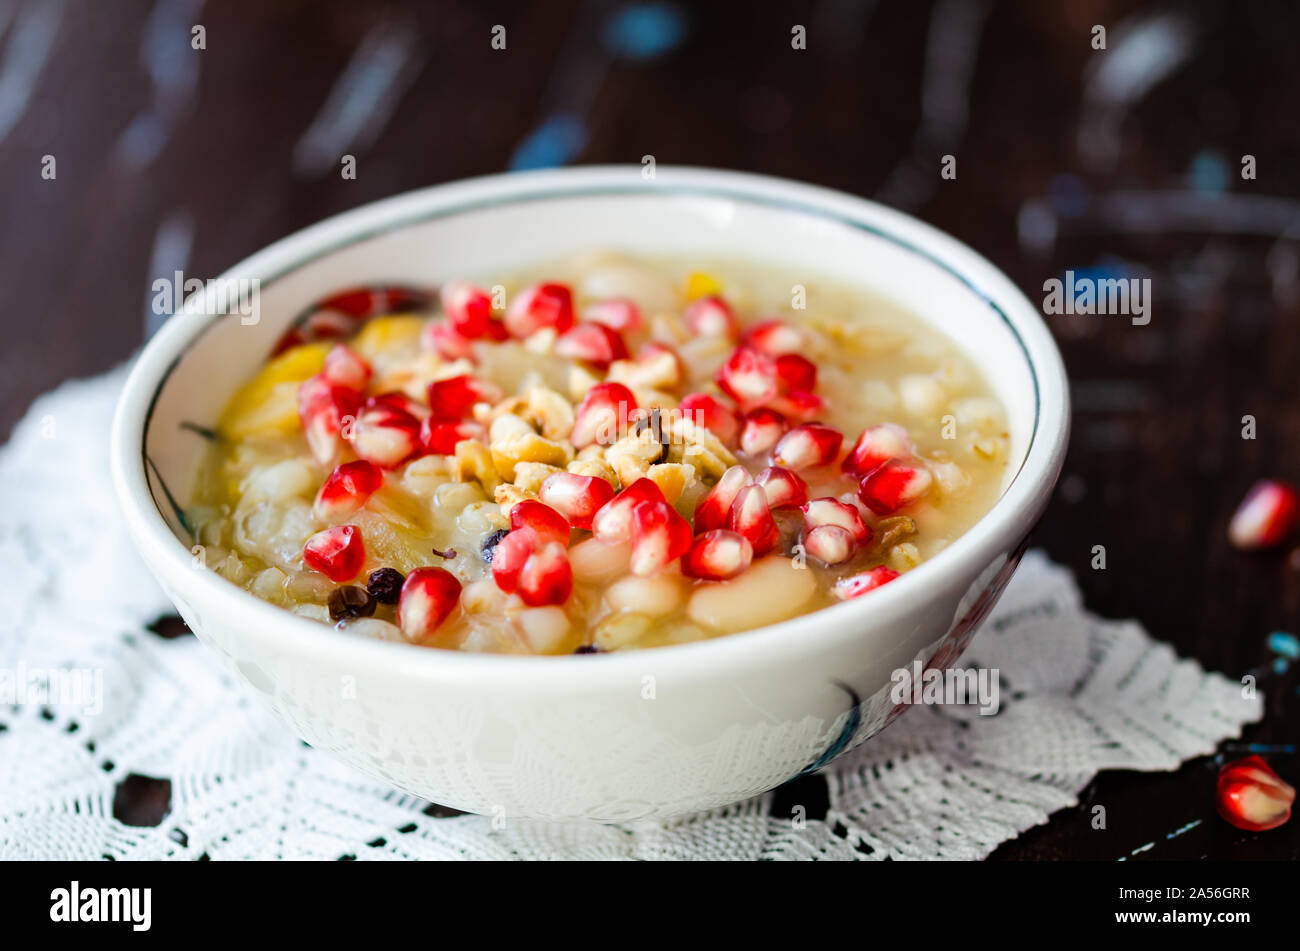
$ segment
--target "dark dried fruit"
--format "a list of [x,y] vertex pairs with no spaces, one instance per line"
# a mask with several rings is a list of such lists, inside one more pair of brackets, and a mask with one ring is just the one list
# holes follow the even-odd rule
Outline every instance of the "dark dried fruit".
[[331,620],[337,621],[347,618],[354,618],[372,616],[375,610],[375,602],[366,589],[353,585],[338,587],[331,594],[328,601],[328,609]]
[[450,548],[445,551],[433,548],[431,553],[445,559],[453,559],[458,555],[454,548]]
[[504,529],[499,529],[486,536],[481,546],[481,554],[483,561],[487,564],[492,564],[493,558],[498,544],[509,532]]
[[394,604],[398,603],[401,588],[405,579],[402,573],[391,567],[383,567],[371,572],[368,578],[366,590],[374,601],[384,604]]
[[594,645],[581,645],[573,652],[576,654],[593,654],[602,652],[601,649]]

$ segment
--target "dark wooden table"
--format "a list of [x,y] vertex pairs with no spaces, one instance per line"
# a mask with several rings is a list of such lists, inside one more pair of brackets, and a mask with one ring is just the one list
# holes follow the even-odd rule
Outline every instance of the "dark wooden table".
[[[439,3],[156,0],[22,0],[0,25],[0,263],[5,345],[0,354],[0,435],[6,434],[33,397],[67,378],[98,373],[125,359],[142,343],[152,279],[178,270],[209,278],[254,249],[332,213],[411,188],[524,165],[641,161],[747,169],[814,182],[889,202],[946,229],[992,258],[1038,300],[1043,281],[1073,267],[1153,279],[1152,321],[1141,327],[1121,318],[1051,317],[1074,383],[1074,439],[1061,486],[1036,541],[1075,571],[1092,611],[1137,619],[1181,652],[1231,676],[1272,665],[1265,636],[1300,624],[1300,549],[1245,556],[1226,546],[1225,522],[1255,477],[1300,478],[1300,304],[1300,71],[1294,66],[1300,9],[1285,2],[1154,4],[1098,0],[1061,4],[820,0],[793,13],[752,3],[683,6],[555,0],[544,5]],[[1154,840],[1137,858],[1297,858],[1300,820],[1269,834],[1241,834],[1213,816],[1214,759],[1203,759],[1170,774],[1104,773],[1079,805],[996,851],[995,859],[1116,859]],[[1268,715],[1221,755],[1234,757],[1259,744],[1285,779],[1300,781],[1295,667],[1262,680]],[[146,782],[118,796],[122,815],[165,809]],[[1092,804],[1107,806],[1109,829],[1090,828]],[[356,155],[356,179],[341,178],[338,155]],[[940,179],[942,155],[957,157],[956,179]],[[1258,439],[1241,439],[1242,416],[1257,419]],[[1093,545],[1106,546],[1106,570],[1090,568]],[[493,25],[506,26],[506,50],[491,48]],[[791,49],[794,25],[806,27],[806,50]],[[1199,818],[1202,825],[1170,841],[1165,833]],[[1255,156],[1256,177],[1242,179],[1242,155]],[[1094,25],[1106,27],[1106,51],[1093,49]],[[203,25],[206,49],[192,49],[193,25]],[[54,156],[55,179],[42,179],[44,156]]]

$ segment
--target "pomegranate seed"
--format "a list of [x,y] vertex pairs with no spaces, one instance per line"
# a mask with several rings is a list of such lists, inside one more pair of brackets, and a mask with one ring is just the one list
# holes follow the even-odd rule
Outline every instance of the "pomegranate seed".
[[421,567],[410,571],[401,587],[396,621],[407,639],[416,642],[422,641],[431,636],[456,607],[461,591],[461,583],[452,573],[440,567]]
[[866,475],[872,470],[891,459],[905,461],[913,457],[914,447],[906,430],[896,424],[885,423],[865,428],[843,463],[844,471],[860,477]]
[[519,577],[530,555],[545,542],[530,528],[521,528],[509,532],[499,539],[493,551],[491,565],[494,581],[501,590],[509,595],[517,590]]
[[1221,817],[1235,827],[1249,831],[1262,831],[1279,827],[1289,820],[1296,793],[1295,789],[1280,778],[1260,756],[1252,755],[1223,766],[1219,772],[1216,791],[1216,806]]
[[666,501],[658,485],[649,478],[640,478],[624,489],[616,496],[597,511],[592,521],[592,530],[596,537],[606,541],[620,541],[630,538],[632,527],[632,512],[640,504],[647,501],[662,502]]
[[1229,538],[1235,547],[1246,550],[1270,547],[1284,541],[1295,528],[1300,509],[1295,488],[1288,484],[1272,480],[1262,480],[1253,486],[1235,512],[1229,526]]
[[331,383],[321,374],[308,379],[300,385],[297,395],[300,421],[312,455],[321,464],[329,464],[338,454],[344,419],[355,416],[360,405],[361,397],[357,391]]
[[866,526],[858,510],[855,506],[831,497],[822,497],[811,500],[801,507],[806,527],[810,530],[820,526],[833,525],[847,530],[857,545],[865,545],[871,540],[873,532]]
[[933,478],[927,469],[909,466],[891,460],[874,469],[861,481],[858,494],[861,501],[878,516],[890,514],[906,506],[922,496],[930,487]]
[[810,392],[815,389],[817,377],[817,367],[813,362],[797,353],[786,353],[777,357],[775,361],[776,374],[779,387],[782,393],[794,391]]
[[587,321],[602,324],[620,333],[636,331],[642,326],[641,314],[635,303],[628,300],[607,300],[588,305],[583,312],[583,319]]
[[422,422],[419,437],[420,444],[424,452],[429,454],[448,455],[454,454],[456,444],[465,439],[477,439],[486,443],[487,439],[487,431],[483,425],[473,420],[445,419],[436,417],[429,417]]
[[772,550],[780,539],[780,533],[767,502],[765,491],[759,485],[747,485],[737,494],[729,515],[727,527],[747,538],[752,545],[754,556],[760,556]]
[[428,403],[435,414],[444,417],[463,417],[468,416],[474,405],[480,403],[495,404],[505,397],[501,387],[489,381],[482,380],[467,374],[431,382],[428,387]]
[[372,373],[371,367],[366,361],[343,344],[337,344],[326,356],[321,374],[331,383],[358,391],[363,391],[369,383]]
[[539,501],[528,499],[519,502],[512,507],[510,513],[510,529],[531,528],[541,539],[559,542],[567,546],[570,539],[570,524],[558,511]]
[[576,448],[583,448],[594,443],[609,445],[618,440],[624,431],[632,414],[638,408],[635,396],[627,386],[619,383],[600,383],[589,389],[575,412],[575,423],[569,439]]
[[329,528],[314,534],[305,542],[302,557],[306,566],[323,574],[336,583],[346,582],[356,577],[360,572],[365,559],[365,549],[360,530],[351,524]]
[[574,324],[574,318],[571,289],[566,285],[555,283],[542,283],[528,288],[516,295],[507,308],[504,320],[505,327],[513,337],[520,338],[527,337],[543,327],[552,327],[561,335]]
[[790,470],[779,467],[768,467],[760,472],[755,481],[759,485],[763,487],[770,508],[775,509],[803,506],[807,499],[808,486],[802,478]]
[[328,522],[336,522],[349,516],[359,509],[374,492],[379,489],[383,481],[382,471],[370,462],[359,460],[339,465],[325,481],[315,499],[314,512],[319,519]]
[[346,289],[318,303],[319,308],[339,311],[353,318],[362,318],[408,311],[427,311],[432,303],[433,295],[425,289],[393,285]]
[[426,326],[421,336],[421,343],[425,349],[435,353],[444,360],[451,361],[462,359],[476,361],[471,340],[458,333],[450,324],[435,322]]
[[761,407],[747,413],[742,422],[739,440],[739,446],[742,452],[751,457],[757,457],[765,454],[774,447],[788,428],[786,418],[780,413],[769,408]]
[[564,604],[572,591],[573,576],[565,545],[557,542],[544,540],[536,551],[527,558],[519,575],[516,593],[530,607]]
[[393,391],[371,396],[362,406],[362,410],[380,407],[402,412],[421,420],[429,416],[428,408],[401,392]]
[[742,345],[736,348],[717,373],[716,380],[720,387],[743,407],[761,404],[777,396],[779,391],[775,361],[766,353],[754,347]]
[[692,543],[692,530],[690,525],[668,502],[648,501],[638,504],[632,511],[631,552],[629,570],[635,575],[642,577],[651,575],[688,552]]
[[463,338],[474,339],[484,336],[488,331],[491,319],[492,303],[488,293],[473,285],[463,281],[452,281],[443,285],[440,296],[443,310],[447,316],[451,328]]
[[848,530],[836,525],[820,525],[804,533],[802,544],[807,555],[828,568],[848,562],[853,556],[857,547],[852,534]]
[[752,326],[744,335],[743,342],[773,356],[800,352],[806,345],[804,334],[794,327],[780,320],[769,320]]
[[847,600],[861,596],[893,580],[899,576],[898,572],[882,565],[869,570],[837,581],[832,589],[833,595],[842,600]]
[[727,469],[707,495],[698,503],[694,513],[694,528],[698,533],[725,527],[733,504],[741,489],[752,482],[750,475],[743,467],[736,465]]
[[421,423],[415,416],[390,404],[371,400],[357,415],[347,435],[348,442],[360,458],[384,468],[394,468],[415,454],[421,445],[420,438]]
[[738,433],[739,423],[734,412],[724,404],[712,396],[702,393],[690,393],[682,399],[678,408],[684,417],[689,417],[694,423],[711,431],[725,443],[730,443]]
[[601,369],[606,369],[615,360],[625,359],[628,355],[626,344],[618,332],[600,323],[582,323],[576,325],[559,337],[553,351],[560,357],[588,362]]
[[595,513],[615,496],[613,489],[607,481],[598,477],[581,475],[576,473],[561,472],[552,474],[542,484],[538,493],[540,500],[555,509],[575,528],[590,530]]
[[726,580],[741,574],[751,564],[754,556],[753,547],[746,537],[736,532],[723,529],[716,529],[696,537],[690,549],[682,558],[682,571],[685,576],[717,581]]
[[688,307],[684,315],[685,324],[693,336],[714,337],[725,337],[734,341],[739,335],[738,324],[734,313],[728,304],[720,297],[711,295],[696,299]]
[[494,319],[489,320],[485,337],[494,342],[503,342],[510,339],[510,334],[502,319]]
[[789,419],[804,423],[824,414],[827,406],[826,401],[821,397],[813,393],[804,391],[793,391],[779,395],[767,404],[773,409]]
[[773,452],[773,463],[796,470],[825,465],[835,460],[842,446],[843,436],[838,430],[821,423],[804,423],[787,432],[777,444]]

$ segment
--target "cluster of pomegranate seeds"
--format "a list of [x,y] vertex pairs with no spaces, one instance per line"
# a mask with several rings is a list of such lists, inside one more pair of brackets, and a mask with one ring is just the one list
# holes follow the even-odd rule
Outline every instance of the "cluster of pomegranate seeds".
[[573,577],[565,544],[541,534],[527,525],[511,530],[498,543],[491,563],[494,581],[503,592],[517,595],[530,607],[564,604],[572,591]]
[[401,587],[397,612],[397,624],[407,639],[418,642],[427,639],[450,614],[457,604],[461,590],[461,583],[451,572],[439,567],[421,567],[413,570],[407,575]]
[[304,320],[284,333],[273,350],[273,355],[277,355],[295,346],[314,341],[345,337],[355,332],[366,319],[383,314],[406,312],[423,312],[431,307],[435,295],[425,289],[399,286],[351,288],[318,302]]
[[1219,772],[1216,788],[1216,807],[1221,817],[1235,827],[1249,831],[1262,831],[1279,827],[1289,820],[1296,794],[1296,790],[1280,778],[1260,756],[1253,755],[1224,765]]
[[1280,544],[1293,533],[1300,518],[1300,500],[1293,485],[1274,480],[1261,480],[1252,487],[1235,512],[1229,525],[1229,539],[1235,547],[1244,550],[1267,548]]
[[350,581],[360,573],[366,557],[364,544],[359,529],[351,525],[342,525],[325,529],[308,538],[303,548],[303,561],[308,567],[320,572],[334,582],[339,583]]
[[337,522],[350,516],[360,508],[372,494],[382,486],[383,472],[375,465],[362,459],[339,465],[324,482],[317,494],[313,508],[314,514],[324,522]]

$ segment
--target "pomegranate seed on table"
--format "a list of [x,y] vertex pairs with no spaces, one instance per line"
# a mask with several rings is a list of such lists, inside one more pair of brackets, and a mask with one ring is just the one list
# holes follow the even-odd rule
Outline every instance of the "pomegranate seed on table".
[[636,304],[628,300],[605,300],[588,305],[583,311],[582,317],[586,321],[602,324],[619,333],[625,333],[638,330],[642,325],[641,314]]
[[688,417],[696,424],[711,431],[724,443],[731,443],[735,438],[739,430],[739,423],[734,412],[727,406],[713,396],[702,393],[691,393],[682,398],[678,407],[683,417]]
[[628,387],[620,383],[600,383],[589,389],[575,412],[575,420],[570,440],[575,447],[580,449],[595,443],[607,446],[618,440],[626,429],[631,414],[638,409],[635,397]]
[[360,392],[364,390],[370,381],[372,370],[368,363],[344,344],[338,344],[330,350],[325,359],[321,374],[331,383]]
[[613,361],[627,358],[628,350],[624,341],[618,332],[600,323],[579,323],[557,338],[554,353],[559,357],[587,362],[601,369],[607,369]]
[[397,611],[397,623],[407,640],[418,642],[429,638],[450,614],[457,605],[462,587],[460,582],[451,572],[439,567],[420,567],[411,571],[402,584]]
[[570,525],[563,515],[543,502],[529,499],[516,503],[510,510],[510,529],[515,530],[526,527],[531,529],[544,539],[559,542],[567,546],[570,539]]
[[1232,517],[1228,531],[1230,542],[1239,549],[1248,550],[1271,547],[1284,541],[1294,530],[1300,513],[1296,489],[1287,483],[1274,480],[1262,480],[1252,486]]
[[857,547],[853,534],[848,530],[836,524],[822,524],[807,530],[802,539],[804,550],[808,556],[828,567],[834,567],[851,559]]
[[740,450],[748,456],[757,457],[765,454],[773,448],[788,429],[787,419],[780,413],[770,408],[761,407],[746,414],[742,420],[739,439]]
[[477,439],[486,443],[487,439],[487,430],[483,425],[473,420],[453,419],[445,419],[431,416],[421,423],[419,438],[420,444],[424,452],[429,454],[448,455],[454,454],[456,444],[465,439]]
[[743,467],[736,465],[727,469],[707,495],[697,505],[693,516],[695,532],[702,532],[725,527],[733,504],[741,489],[752,482],[751,476]]
[[1296,793],[1295,789],[1280,778],[1260,756],[1254,755],[1223,765],[1219,773],[1216,786],[1216,807],[1221,817],[1235,827],[1249,831],[1263,831],[1279,827],[1289,820]]
[[870,510],[878,515],[888,515],[914,502],[929,490],[933,478],[927,469],[910,466],[894,461],[889,461],[877,467],[864,477],[859,486],[859,498]]
[[657,502],[666,502],[660,487],[650,479],[643,477],[635,481],[620,492],[596,512],[592,521],[592,531],[595,536],[603,541],[615,542],[629,539],[632,529],[632,511],[641,503],[650,501]]
[[840,527],[848,531],[857,545],[865,545],[871,540],[873,532],[864,522],[858,510],[855,506],[831,497],[822,497],[811,500],[801,507],[805,524],[809,530],[820,526],[831,525]]
[[808,486],[804,480],[791,470],[779,467],[768,467],[761,471],[755,480],[756,484],[763,487],[770,508],[775,509],[803,506],[807,499]]
[[783,436],[774,448],[772,457],[774,464],[796,470],[825,465],[835,460],[842,446],[843,436],[838,430],[821,423],[806,423],[793,428]]
[[914,447],[906,430],[894,423],[885,423],[865,428],[843,462],[843,468],[845,472],[861,477],[885,462],[892,460],[906,461],[914,456]]
[[337,466],[321,487],[316,497],[313,508],[316,517],[327,522],[334,522],[349,516],[359,509],[374,492],[379,489],[383,481],[382,470],[366,460],[358,460]]
[[421,423],[415,416],[390,404],[370,400],[357,414],[346,437],[354,452],[362,459],[384,468],[394,468],[407,460],[421,448],[420,439]]
[[465,281],[452,281],[443,285],[440,294],[442,307],[452,329],[461,336],[468,339],[475,339],[483,336],[488,332],[492,309],[491,297],[483,290]]
[[727,528],[742,535],[750,542],[755,557],[763,555],[774,549],[780,539],[780,532],[768,505],[766,494],[761,486],[751,484],[741,488],[732,505],[727,524]]
[[555,509],[575,528],[590,530],[595,513],[614,497],[614,490],[608,482],[598,477],[581,475],[576,473],[560,472],[550,475],[542,484],[538,494],[541,501]]
[[776,357],[775,362],[776,377],[781,392],[801,391],[810,392],[816,388],[817,368],[813,362],[799,354],[787,353]]
[[832,593],[842,601],[859,597],[899,577],[899,573],[887,567],[882,565],[837,581],[832,589]]
[[682,573],[689,577],[715,581],[727,580],[740,574],[751,564],[754,556],[753,548],[748,539],[740,533],[724,529],[715,529],[698,536],[694,540],[690,549],[682,558]]
[[692,527],[668,502],[649,501],[640,503],[632,511],[631,555],[628,567],[632,574],[641,577],[650,576],[688,552],[692,543]]
[[695,299],[687,308],[684,315],[684,322],[693,336],[716,337],[724,337],[734,341],[739,335],[739,327],[734,313],[729,305],[720,297],[713,294]]
[[463,358],[477,363],[471,340],[457,332],[450,324],[434,322],[428,325],[421,333],[421,344],[427,350],[435,353],[444,360],[451,361]]
[[743,338],[745,343],[766,353],[773,356],[800,352],[806,345],[805,336],[800,330],[780,320],[768,320],[754,325],[747,330]]
[[826,401],[817,394],[804,391],[790,391],[779,395],[770,401],[768,406],[788,419],[803,422],[810,421],[823,414],[827,407]]
[[564,604],[572,591],[573,579],[572,570],[564,543],[543,540],[538,548],[527,558],[519,575],[515,593],[530,607]]
[[338,583],[349,581],[359,575],[365,560],[365,549],[360,530],[351,524],[329,528],[314,534],[305,541],[302,557],[306,566],[323,574],[331,580]]
[[430,383],[427,390],[429,405],[434,414],[444,417],[464,417],[469,415],[475,404],[482,403],[495,404],[505,397],[501,387],[490,381],[482,380],[468,374],[462,374]]
[[361,394],[355,390],[333,384],[318,374],[300,384],[297,395],[300,421],[312,455],[320,464],[329,464],[339,453],[344,420],[356,416],[361,402]]
[[504,319],[505,328],[516,338],[524,338],[545,327],[552,327],[561,335],[574,324],[574,316],[571,289],[566,285],[555,283],[542,283],[530,287],[517,294],[507,307]]
[[779,387],[775,360],[768,353],[751,346],[741,345],[735,349],[717,373],[716,381],[722,390],[742,407],[750,407],[764,403],[778,395]]

